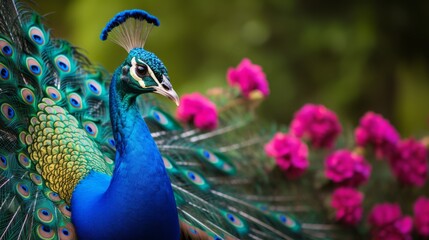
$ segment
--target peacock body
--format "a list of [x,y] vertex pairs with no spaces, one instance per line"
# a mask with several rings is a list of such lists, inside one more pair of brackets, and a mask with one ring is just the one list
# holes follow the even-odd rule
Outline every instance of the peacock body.
[[[111,77],[101,67],[93,65],[68,42],[50,37],[49,31],[44,27],[38,14],[12,0],[1,0],[0,25],[0,239],[77,239],[170,239],[189,238],[202,239],[298,239],[325,238],[327,228],[313,228],[299,222],[287,211],[303,201],[271,197],[272,192],[260,185],[256,189],[254,183],[260,170],[255,159],[260,157],[255,149],[265,143],[264,133],[255,131],[248,136],[249,141],[239,144],[242,127],[249,121],[244,117],[234,125],[227,120],[217,130],[210,132],[182,128],[148,93],[158,93],[178,103],[178,97],[171,85],[166,68],[157,56],[143,48],[150,29],[160,24],[157,18],[141,10],[131,10],[120,13],[108,23],[100,38],[110,37],[130,53]],[[273,202],[279,205],[286,204],[290,208],[275,208]],[[310,217],[309,221],[319,221]]]

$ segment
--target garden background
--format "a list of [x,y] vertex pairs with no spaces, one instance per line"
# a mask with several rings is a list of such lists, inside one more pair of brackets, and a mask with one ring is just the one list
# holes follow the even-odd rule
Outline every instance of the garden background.
[[45,0],[29,4],[42,14],[46,14],[45,21],[51,28],[54,36],[70,40],[75,45],[81,47],[94,63],[103,64],[111,73],[127,54],[113,43],[99,41],[99,35],[106,22],[120,10],[138,8],[145,9],[161,19],[161,27],[153,30],[146,47],[157,54],[168,67],[172,82],[179,94],[197,91],[203,91],[216,86],[226,86],[226,72],[229,66],[236,66],[244,56],[262,66],[270,83],[271,94],[259,109],[265,118],[285,124],[289,123],[295,111],[307,102],[322,103],[337,113],[344,127],[354,128],[365,111],[371,110],[380,113],[392,122],[404,136],[411,134],[418,137],[428,131],[429,105],[429,27],[428,1],[364,1],[258,0],[229,0],[205,1],[197,0],[167,1]]

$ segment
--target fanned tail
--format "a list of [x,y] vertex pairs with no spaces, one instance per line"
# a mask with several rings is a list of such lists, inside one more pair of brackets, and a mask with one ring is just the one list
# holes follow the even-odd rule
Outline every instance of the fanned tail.
[[[173,116],[163,112],[162,121],[155,121],[158,117],[145,116],[152,119],[153,136],[161,152],[173,186],[180,216],[183,239],[315,239],[342,238],[345,234],[324,218],[325,213],[317,195],[303,194],[302,188],[309,188],[312,183],[306,182],[283,184],[278,184],[280,179],[284,181],[281,173],[273,170],[273,162],[263,153],[264,146],[281,127],[275,126],[266,126],[260,121],[256,120],[252,114],[244,114],[245,110],[238,106],[221,114],[221,124],[216,130],[208,131],[185,127],[169,128],[178,125]],[[152,107],[159,108],[148,104],[142,108],[149,112]]]
[[[96,142],[106,155],[106,168],[113,168],[111,159],[114,155],[108,111],[106,81],[109,77],[102,69],[92,66],[88,60],[66,41],[51,38],[49,31],[42,25],[40,16],[13,0],[1,0],[0,17],[0,200],[0,239],[75,239],[74,228],[70,220],[71,212],[67,202],[49,188],[36,163],[32,154],[29,147],[38,136],[49,136],[48,129],[57,129],[60,123],[55,122],[55,116],[67,116],[67,120],[77,121],[79,126],[86,130],[88,137]],[[46,140],[43,144],[46,148],[55,151],[55,142]],[[60,115],[67,112],[71,115]],[[43,124],[35,126],[36,122]]]

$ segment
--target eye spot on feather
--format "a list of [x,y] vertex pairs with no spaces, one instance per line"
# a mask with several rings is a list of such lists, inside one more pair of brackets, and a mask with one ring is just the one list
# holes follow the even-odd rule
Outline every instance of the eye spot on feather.
[[209,189],[209,186],[206,180],[199,174],[195,172],[189,170],[185,170],[184,173],[188,180],[189,180],[194,184],[200,188],[201,190],[205,190]]
[[68,95],[68,97],[69,105],[74,109],[78,110],[82,109],[82,99],[79,95],[75,93],[72,93]]
[[35,58],[31,57],[27,57],[26,62],[27,68],[30,72],[31,73],[36,76],[40,76],[42,73],[42,68],[40,64]]
[[62,201],[61,200],[61,199],[58,194],[49,190],[49,192],[48,190],[45,194],[47,198],[48,197],[51,201],[56,202]]
[[236,171],[235,166],[228,162],[228,158],[225,156],[219,153],[212,152],[208,150],[201,148],[200,147],[197,151],[198,154],[201,158],[201,160],[206,161],[212,165],[216,168],[228,174],[233,175]]
[[8,168],[8,161],[6,157],[2,155],[0,155],[0,169],[5,170],[9,169]]
[[39,220],[44,223],[48,223],[52,222],[53,218],[54,218],[53,215],[49,209],[45,208],[42,208],[37,211],[37,215]]
[[37,229],[37,235],[42,239],[54,239],[55,235],[55,233],[49,226],[43,225],[39,225]]
[[27,88],[22,88],[20,94],[21,92],[21,96],[24,102],[30,105],[34,103],[35,97],[34,93],[31,90]]
[[203,156],[210,162],[214,164],[218,162],[219,162],[219,160],[216,156],[216,155],[207,150],[203,150]]
[[86,122],[84,122],[83,125],[84,128],[87,133],[94,138],[96,138],[98,134],[98,128],[96,124],[92,122],[88,121]]
[[20,153],[18,156],[18,158],[20,165],[27,169],[31,167],[31,161],[24,153]]
[[51,199],[59,199],[59,195],[56,193],[53,192],[51,193],[50,194]]
[[97,96],[101,95],[102,91],[101,85],[97,82],[94,80],[91,80],[87,81],[87,86],[91,93]]
[[69,223],[64,227],[60,227],[58,230],[58,234],[60,239],[63,240],[76,239],[75,232],[73,225]]
[[31,40],[38,45],[42,46],[43,45],[45,44],[45,38],[43,33],[41,29],[37,27],[34,26],[29,29],[28,33]]
[[57,102],[62,100],[62,95],[57,88],[53,87],[47,87],[46,90],[46,94],[53,100]]
[[239,218],[235,215],[231,213],[226,212],[225,215],[226,218],[229,222],[230,223],[234,226],[238,228],[243,228],[244,226],[244,222]]
[[70,61],[67,57],[63,55],[60,55],[55,58],[55,63],[58,69],[59,70],[63,72],[67,73],[71,71],[71,66]]
[[15,116],[16,115],[15,112],[14,108],[9,104],[7,103],[5,103],[1,105],[1,111],[3,116],[8,120],[12,120]]
[[10,78],[10,74],[8,68],[4,65],[1,63],[0,64],[0,79],[5,81],[9,79]]
[[298,227],[298,225],[296,221],[291,218],[286,216],[282,214],[278,214],[277,217],[278,220],[283,224],[289,228],[293,229]]
[[39,186],[43,185],[42,184],[42,179],[40,175],[34,173],[30,173],[30,177],[33,183]]
[[14,51],[11,45],[5,40],[1,38],[0,39],[0,47],[2,55],[6,56],[7,57],[11,57],[13,55]]
[[65,204],[61,204],[63,205],[59,206],[59,209],[63,215],[69,218],[71,217],[71,211],[69,206]]
[[17,192],[21,197],[26,199],[29,198],[30,194],[30,191],[27,185],[22,183],[18,183],[16,186],[16,190]]
[[166,116],[162,113],[158,111],[154,110],[152,113],[155,120],[161,124],[164,125],[168,124],[168,120]]

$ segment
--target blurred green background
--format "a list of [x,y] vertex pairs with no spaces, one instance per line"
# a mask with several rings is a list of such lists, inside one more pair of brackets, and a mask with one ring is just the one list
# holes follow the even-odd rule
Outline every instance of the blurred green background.
[[112,43],[100,42],[99,35],[106,22],[116,13],[125,9],[143,8],[161,19],[161,27],[153,30],[146,45],[147,49],[156,53],[168,67],[172,82],[179,94],[196,91],[204,91],[211,87],[226,86],[225,76],[228,67],[237,65],[243,57],[248,57],[255,63],[262,65],[270,82],[271,94],[261,107],[261,112],[265,118],[288,124],[294,112],[307,102],[321,103],[337,112],[344,127],[353,127],[364,112],[371,110],[382,114],[392,122],[404,136],[410,134],[418,136],[428,131],[429,107],[429,13],[429,1],[377,1],[254,0],[225,0],[209,1],[193,0],[135,1],[83,0],[65,1],[46,0],[28,3],[45,17],[46,24],[51,27],[54,36],[67,39],[84,50],[93,62],[104,66],[111,72],[120,64],[126,55],[125,51]]

